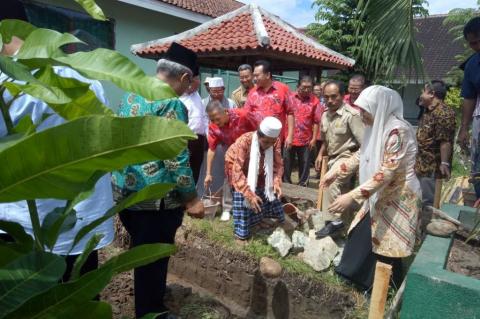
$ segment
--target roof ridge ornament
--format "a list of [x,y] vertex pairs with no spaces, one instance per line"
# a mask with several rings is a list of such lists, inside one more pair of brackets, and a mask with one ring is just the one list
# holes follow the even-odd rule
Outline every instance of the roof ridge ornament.
[[273,21],[281,26],[291,33],[296,37],[302,40],[318,49],[326,52],[331,55],[344,60],[351,64],[352,66],[357,62],[353,59],[348,57],[325,46],[321,44],[309,37],[305,35],[300,32],[294,27],[277,16],[267,11],[260,7],[256,7],[260,14],[262,14]]
[[249,9],[250,9],[255,31],[256,36],[260,44],[264,47],[266,47],[270,45],[270,38],[267,31],[259,8],[257,4],[251,4]]

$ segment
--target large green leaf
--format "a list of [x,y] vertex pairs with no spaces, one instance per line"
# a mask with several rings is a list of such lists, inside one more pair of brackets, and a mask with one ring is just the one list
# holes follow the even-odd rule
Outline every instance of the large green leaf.
[[58,285],[42,293],[31,298],[15,311],[9,314],[6,318],[27,318],[31,319],[48,318],[71,318],[86,317],[84,312],[81,316],[78,312],[74,317],[75,312],[83,305],[90,302],[109,282],[113,274],[112,265],[89,272],[77,280]]
[[32,247],[33,243],[33,240],[31,236],[25,232],[23,226],[18,223],[4,220],[0,220],[0,229],[8,234],[12,237],[13,237],[16,242],[20,244]]
[[0,138],[0,152],[10,147],[19,142],[26,137],[26,135],[21,133],[16,133],[14,134],[5,136],[5,137]]
[[112,307],[111,305],[105,302],[94,301],[90,301],[78,307],[78,310],[71,310],[68,317],[71,318],[76,315],[89,314],[89,318],[102,319],[109,319],[113,318]]
[[81,273],[81,269],[88,258],[89,256],[98,244],[103,237],[103,234],[94,234],[89,240],[85,246],[82,252],[83,253],[79,255],[75,261],[72,272],[71,273],[70,281],[75,280],[79,277]]
[[3,84],[12,94],[18,93],[20,90],[49,104],[64,104],[69,103],[73,100],[61,89],[56,87],[47,87],[40,83],[36,83],[20,84],[12,82],[8,82]]
[[21,39],[25,40],[30,34],[32,32],[37,28],[31,24],[27,22],[21,20],[9,19],[4,20],[0,21],[0,33],[2,37],[2,41],[5,43],[10,43],[12,35]]
[[29,248],[23,245],[17,243],[5,242],[0,241],[0,267],[2,267],[10,263],[14,260],[27,253],[31,252],[31,247]]
[[32,75],[28,67],[17,61],[14,61],[11,57],[0,55],[0,71],[4,73],[11,78],[21,81],[30,82],[37,82],[36,78]]
[[31,135],[0,152],[0,163],[10,163],[0,166],[0,202],[8,202],[29,199],[47,198],[72,199],[80,192],[84,190],[92,175],[99,172],[108,172],[122,168],[129,164],[138,163],[154,160],[162,160],[174,158],[186,145],[188,139],[195,139],[194,135],[183,122],[154,116],[123,118],[107,116],[88,116]]
[[36,127],[34,123],[32,121],[31,117],[27,115],[22,118],[17,124],[14,128],[14,134],[18,134],[16,133],[28,135],[34,132]]
[[54,249],[53,248],[56,242],[60,233],[65,232],[72,229],[75,225],[77,221],[76,211],[73,209],[66,213],[64,213],[65,209],[61,207],[57,207],[47,214],[43,220],[41,227],[44,240],[44,244],[50,249]]
[[175,253],[176,251],[175,245],[169,244],[146,244],[134,247],[110,259],[105,265],[106,266],[113,264],[113,270],[115,274],[127,271],[132,269],[138,267],[151,263],[159,259],[167,257]]
[[56,74],[51,66],[47,65],[34,75],[42,83],[50,87],[55,87],[63,91],[71,100],[71,101],[65,104],[52,103],[48,103],[51,108],[58,114],[67,120],[72,120],[82,116],[91,115],[113,115],[113,112],[101,102],[98,99],[93,91],[89,89],[90,84],[82,82],[73,78],[62,77]]
[[94,0],[74,0],[78,3],[84,8],[84,10],[88,12],[90,16],[91,16],[95,19],[104,21],[107,20],[101,8],[96,4]]
[[31,253],[20,257],[4,267],[0,269],[0,318],[15,310],[30,298],[56,285],[66,269],[66,263],[62,257],[52,254],[44,252],[31,252]]
[[84,43],[70,33],[60,33],[56,31],[48,29],[39,28],[31,32],[20,49],[16,56],[18,59],[51,58],[55,56],[64,55],[62,51],[58,48],[66,44],[73,43]]
[[94,191],[94,183],[104,174],[101,172],[96,172],[91,176],[90,180],[85,183],[85,189],[76,195],[74,199],[68,201],[66,207],[62,208],[57,208],[45,217],[42,226],[42,236],[45,240],[45,244],[49,249],[53,249],[61,233],[71,229],[75,224],[77,220],[76,213],[74,209],[74,206],[91,196]]
[[71,249],[86,235],[92,231],[95,228],[110,218],[111,218],[123,210],[135,204],[143,201],[155,199],[159,199],[165,196],[168,191],[174,187],[174,184],[163,184],[158,183],[156,184],[152,184],[148,186],[137,192],[131,194],[106,212],[105,215],[93,221],[79,230],[73,242]]
[[54,57],[54,60],[70,66],[81,73],[88,78],[102,80],[110,81],[125,91],[134,92],[150,100],[156,100],[170,98],[176,96],[175,92],[165,83],[154,77],[146,76],[143,71],[126,57],[117,52],[101,48],[88,52],[80,52],[61,57]]

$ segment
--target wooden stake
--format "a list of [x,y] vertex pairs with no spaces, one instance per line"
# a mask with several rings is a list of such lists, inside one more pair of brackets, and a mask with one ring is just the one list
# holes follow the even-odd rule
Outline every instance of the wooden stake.
[[369,310],[369,314],[368,319],[383,319],[384,315],[388,291],[389,284],[392,271],[392,266],[381,262],[377,262],[375,271],[373,287],[370,304]]
[[323,187],[320,186],[320,183],[327,171],[328,161],[328,156],[323,156],[322,159],[322,163],[320,177],[319,188],[317,202],[317,209],[322,209],[323,195]]
[[442,179],[436,179],[435,184],[435,190],[433,207],[440,209],[440,204],[441,206],[440,200],[441,202],[442,183]]

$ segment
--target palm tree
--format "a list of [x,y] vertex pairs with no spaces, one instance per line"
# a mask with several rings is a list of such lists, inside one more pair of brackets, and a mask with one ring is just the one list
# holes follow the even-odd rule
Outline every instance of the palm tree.
[[415,39],[415,35],[414,16],[428,16],[428,11],[422,6],[428,3],[424,0],[360,0],[358,4],[359,19],[365,22],[357,28],[357,35],[362,31],[362,37],[358,37],[359,41],[356,59],[361,60],[364,66],[373,76],[372,80],[375,82],[388,80],[392,80],[398,73],[409,77],[413,75],[422,78],[424,73],[419,45]]

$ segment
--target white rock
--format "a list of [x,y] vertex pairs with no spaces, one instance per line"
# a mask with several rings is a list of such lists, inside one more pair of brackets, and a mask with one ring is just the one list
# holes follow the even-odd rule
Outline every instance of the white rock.
[[447,237],[451,236],[451,234],[457,231],[458,227],[454,224],[453,223],[446,220],[440,219],[433,219],[427,226],[426,228],[428,233],[435,236],[443,237]]
[[327,212],[323,212],[318,210],[316,210],[316,212],[310,215],[308,221],[311,227],[317,231],[321,229],[325,226],[326,221],[338,219],[336,217],[331,214]]
[[338,247],[332,239],[331,237],[326,237],[318,240],[309,238],[306,243],[304,250],[304,262],[311,266],[314,270],[319,271],[325,270],[329,267],[331,263],[338,251]]
[[304,248],[308,237],[302,232],[297,230],[295,230],[292,235],[292,243],[294,248]]
[[340,263],[343,253],[344,249],[343,247],[339,247],[338,250],[337,254],[333,260],[333,263],[335,267],[339,267],[338,266]]
[[292,247],[293,245],[290,239],[283,229],[279,226],[268,238],[268,242],[271,246],[277,250],[282,257],[285,257],[288,253]]
[[312,230],[309,230],[308,234],[308,238],[311,239],[316,239],[315,231],[316,232],[314,229],[310,229]]

